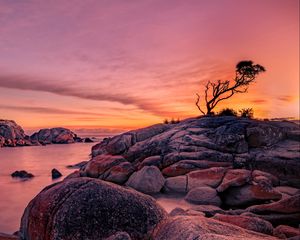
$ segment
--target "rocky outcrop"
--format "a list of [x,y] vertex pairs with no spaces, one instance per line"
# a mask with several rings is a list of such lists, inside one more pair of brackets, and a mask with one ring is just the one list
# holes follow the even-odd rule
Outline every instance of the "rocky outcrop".
[[[132,240],[139,239],[149,239],[155,227],[167,216],[164,210],[156,204],[154,199],[133,190],[126,189],[122,187],[96,179],[88,178],[77,178],[68,180],[48,186],[37,195],[28,205],[22,217],[20,233],[23,240],[31,240],[40,239],[47,240],[70,239],[103,239],[111,237],[120,232],[127,233]],[[116,236],[111,239],[118,239]]]
[[274,230],[274,235],[278,237],[283,239],[290,238],[298,236],[299,240],[300,238],[300,229],[298,228],[291,227],[286,225],[278,225]]
[[83,140],[70,130],[65,128],[60,128],[42,129],[30,136],[26,135],[22,127],[17,124],[11,120],[0,120],[0,147],[5,147],[28,146],[36,145],[57,144],[64,144],[78,142],[82,142]]
[[43,145],[50,144],[65,144],[70,143],[79,142],[82,140],[75,133],[68,129],[64,128],[53,128],[49,129],[42,129],[35,133],[30,136],[31,141],[37,143],[39,143]]
[[11,120],[0,120],[0,147],[10,147],[21,146],[32,145],[32,144],[29,138],[21,127],[13,121]]

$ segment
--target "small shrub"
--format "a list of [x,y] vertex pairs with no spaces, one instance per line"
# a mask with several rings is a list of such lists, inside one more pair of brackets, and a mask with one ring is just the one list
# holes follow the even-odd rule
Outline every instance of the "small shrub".
[[165,119],[163,123],[165,124],[169,124],[169,123],[168,119]]
[[253,118],[254,114],[254,112],[252,108],[245,108],[240,110],[239,110],[241,118],[242,117],[249,118]]
[[225,108],[221,110],[218,114],[218,116],[236,116],[238,115],[236,111],[233,109],[227,108]]

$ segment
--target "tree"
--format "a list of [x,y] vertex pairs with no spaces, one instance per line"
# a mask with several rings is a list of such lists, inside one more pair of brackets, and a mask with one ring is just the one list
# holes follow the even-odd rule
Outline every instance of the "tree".
[[219,102],[227,99],[231,97],[237,93],[243,93],[247,92],[249,85],[254,82],[256,78],[260,73],[265,72],[265,68],[259,64],[255,64],[251,61],[240,61],[236,66],[235,77],[233,81],[227,80],[221,81],[223,80],[217,80],[216,82],[208,81],[205,87],[205,93],[206,113],[201,109],[200,104],[200,94],[196,93],[197,96],[196,105],[200,112],[205,115],[209,115],[212,114],[212,110],[216,107]]

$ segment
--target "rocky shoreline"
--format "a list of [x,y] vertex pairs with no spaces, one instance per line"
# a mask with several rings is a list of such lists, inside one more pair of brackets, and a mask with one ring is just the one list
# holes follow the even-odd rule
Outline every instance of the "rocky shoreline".
[[11,120],[0,120],[0,147],[6,147],[29,146],[35,146],[53,144],[65,144],[79,142],[94,142],[89,138],[82,138],[78,137],[75,133],[70,130],[66,128],[59,128],[41,129],[37,132],[34,133],[30,136],[26,135],[24,131],[21,126],[20,126],[15,122]]
[[[299,125],[285,121],[261,121],[244,118],[215,116],[187,119],[176,124],[160,124],[132,131],[106,139],[92,147],[92,159],[86,163],[80,164],[80,169],[69,175],[61,182],[46,187],[29,203],[23,215],[18,235],[21,240],[44,239],[133,239],[176,240],[185,239],[299,239],[300,199],[300,133]],[[168,213],[154,200],[155,194],[167,195],[178,194],[192,206],[188,208],[177,207]]]

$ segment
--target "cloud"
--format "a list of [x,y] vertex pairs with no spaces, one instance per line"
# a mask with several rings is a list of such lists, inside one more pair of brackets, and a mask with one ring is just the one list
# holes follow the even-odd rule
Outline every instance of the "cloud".
[[263,104],[267,103],[267,100],[263,99],[255,99],[251,101],[252,103],[259,104]]
[[20,111],[33,112],[43,114],[53,114],[76,115],[87,115],[96,116],[100,117],[107,116],[107,114],[101,114],[89,112],[80,111],[76,111],[60,109],[55,108],[41,107],[35,107],[21,106],[5,105],[1,105],[0,103],[0,109],[9,110],[15,110]]
[[282,95],[277,98],[277,99],[284,102],[292,102],[294,99],[294,97],[290,95]]

